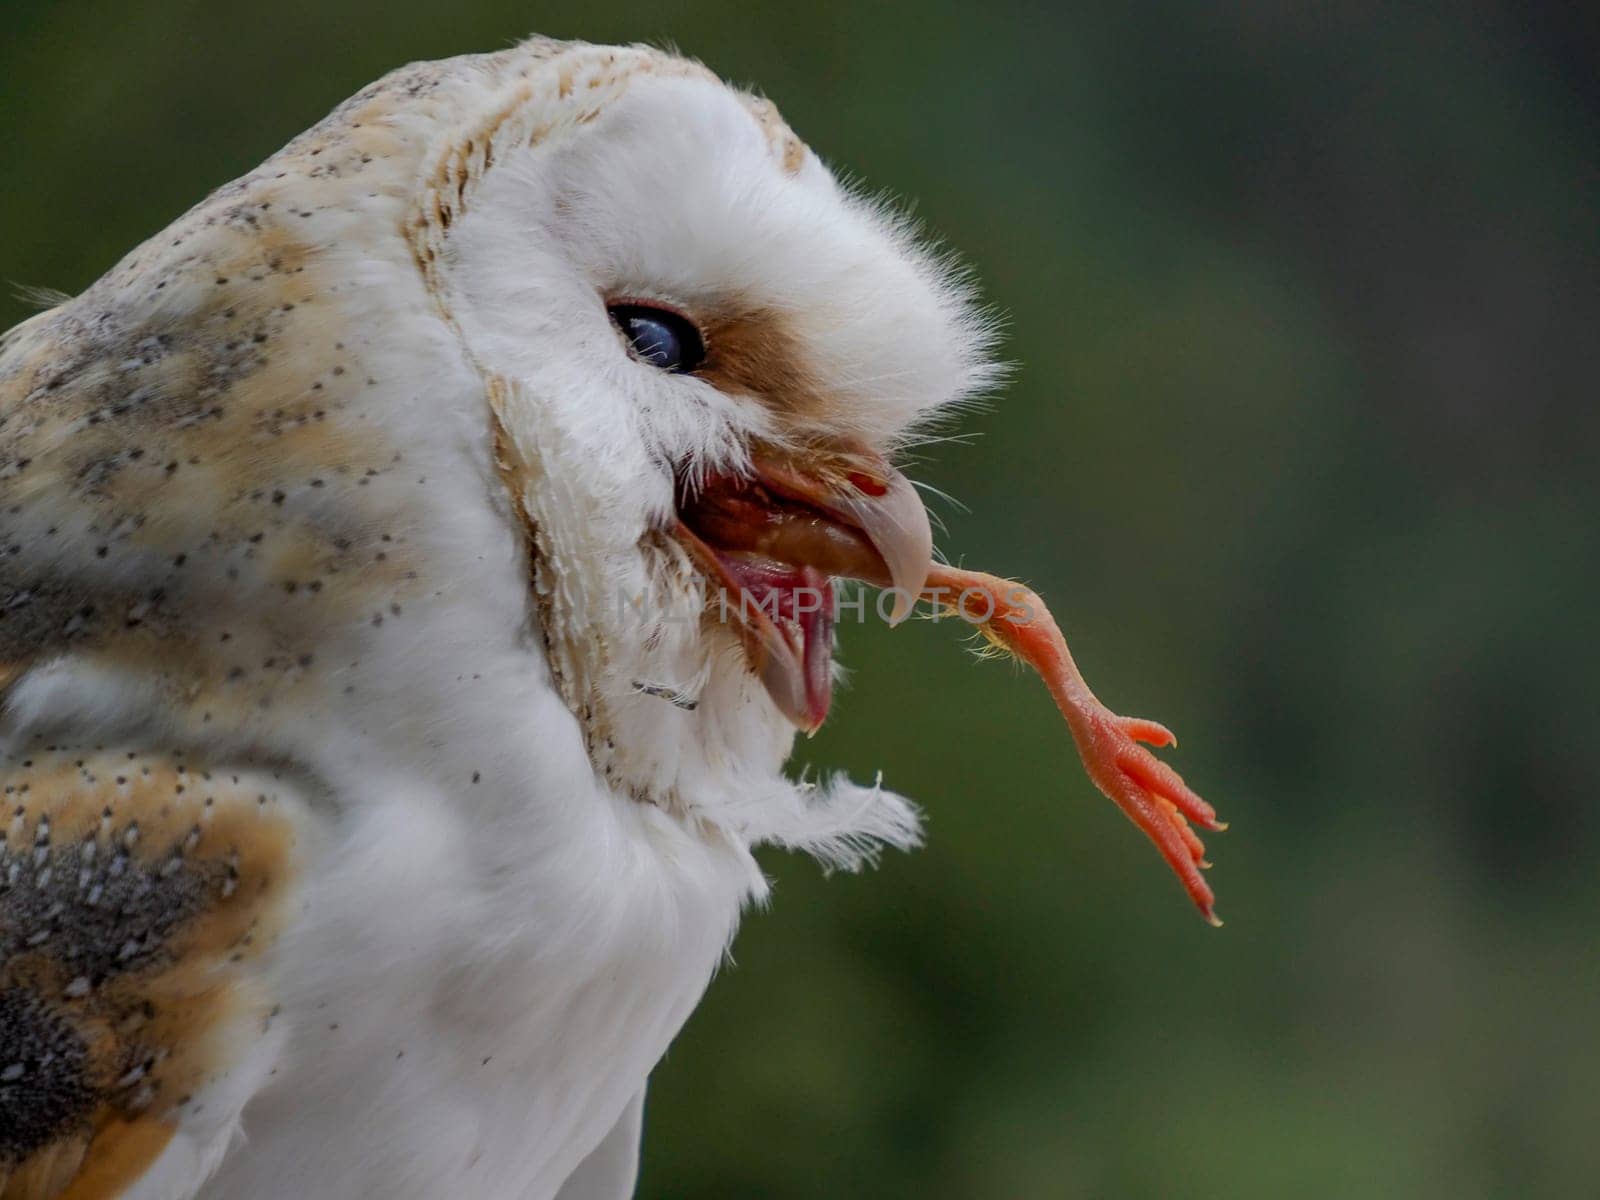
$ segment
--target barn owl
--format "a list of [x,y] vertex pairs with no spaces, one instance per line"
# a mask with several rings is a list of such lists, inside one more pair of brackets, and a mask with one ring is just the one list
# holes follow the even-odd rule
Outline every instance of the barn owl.
[[[849,575],[889,589],[891,621],[939,581],[1017,610],[1033,594],[933,564],[926,514],[890,457],[930,419],[991,382],[986,324],[966,290],[902,223],[842,187],[766,101],[727,87],[697,64],[653,50],[535,40],[504,52],[411,66],[387,76],[135,250],[88,290],[10,331],[0,348],[0,830],[0,1198],[478,1197],[594,1200],[631,1194],[646,1077],[705,989],[745,907],[765,894],[753,847],[777,843],[846,867],[919,838],[915,809],[878,785],[796,782],[782,771],[795,734],[825,718],[832,680],[832,578]],[[1097,782],[1152,834],[1209,916],[1190,819],[1215,828],[1212,812],[1134,741],[1170,741],[1163,729],[1099,709],[1047,619],[995,634],[1043,668]]]

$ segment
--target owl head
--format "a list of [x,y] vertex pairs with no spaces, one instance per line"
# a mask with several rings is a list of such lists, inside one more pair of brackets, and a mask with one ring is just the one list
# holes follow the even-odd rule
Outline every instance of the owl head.
[[890,459],[911,433],[988,380],[986,328],[947,266],[916,244],[905,222],[846,189],[764,101],[732,89],[695,65],[647,50],[570,47],[553,52],[528,90],[498,101],[447,151],[443,183],[409,227],[439,300],[486,384],[501,476],[526,532],[540,627],[556,678],[602,770],[657,802],[702,791],[727,763],[774,770],[798,728],[813,731],[827,714],[833,666],[832,581],[843,573],[893,587],[887,619],[903,617],[927,573],[932,542],[921,501]]

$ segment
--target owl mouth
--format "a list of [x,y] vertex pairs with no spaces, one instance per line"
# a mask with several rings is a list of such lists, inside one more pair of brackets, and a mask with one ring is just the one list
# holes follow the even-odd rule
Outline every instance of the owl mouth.
[[926,511],[910,482],[876,455],[855,450],[801,461],[774,455],[755,455],[750,475],[719,475],[692,487],[680,483],[676,534],[708,582],[707,615],[736,628],[750,666],[781,713],[804,732],[813,733],[825,719],[831,704],[833,633],[837,610],[835,579],[856,579],[884,589],[894,600],[886,619],[894,625],[909,615],[932,567],[932,539]]

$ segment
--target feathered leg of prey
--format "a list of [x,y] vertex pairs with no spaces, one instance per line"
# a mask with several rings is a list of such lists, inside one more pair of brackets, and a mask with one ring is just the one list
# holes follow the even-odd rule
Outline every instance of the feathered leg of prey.
[[1175,736],[1158,722],[1115,715],[1097,699],[1084,680],[1053,617],[1039,597],[1021,584],[985,574],[936,565],[928,577],[924,596],[970,620],[987,613],[978,628],[988,640],[1025,661],[1041,676],[1070,729],[1089,778],[1153,841],[1204,917],[1215,926],[1221,924],[1214,911],[1214,895],[1200,872],[1206,865],[1204,847],[1188,822],[1214,832],[1225,829],[1211,806],[1190,789],[1176,771],[1137,744],[1141,742],[1157,747],[1177,744]]

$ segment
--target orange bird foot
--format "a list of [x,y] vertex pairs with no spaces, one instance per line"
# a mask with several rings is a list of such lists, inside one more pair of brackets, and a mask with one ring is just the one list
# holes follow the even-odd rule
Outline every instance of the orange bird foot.
[[1222,925],[1214,910],[1214,895],[1200,871],[1207,866],[1203,845],[1190,823],[1212,832],[1225,829],[1212,807],[1185,784],[1179,773],[1138,743],[1159,747],[1177,744],[1174,734],[1158,722],[1115,715],[1094,696],[1077,667],[1056,622],[1041,599],[1025,586],[985,574],[936,565],[928,578],[924,597],[975,623],[986,638],[1028,663],[1041,676],[1067,723],[1089,779],[1152,840],[1203,916],[1213,925]]

